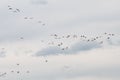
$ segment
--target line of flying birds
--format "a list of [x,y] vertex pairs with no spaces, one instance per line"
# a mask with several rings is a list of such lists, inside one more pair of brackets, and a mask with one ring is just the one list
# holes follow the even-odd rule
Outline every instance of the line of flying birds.
[[[103,44],[104,42],[105,41],[101,39],[104,38],[108,40],[112,39],[110,38],[116,35],[114,34],[108,33],[104,33],[103,35],[90,38],[85,35],[75,35],[77,34],[71,35],[65,35],[59,36],[58,34],[54,34],[50,35],[50,36],[54,37],[52,38],[59,42],[56,43],[55,41],[51,41],[47,44],[55,46],[62,47],[62,48],[60,49],[65,50],[69,49],[69,46],[63,47],[62,46],[64,45],[64,41],[66,41],[66,39],[70,40],[74,39],[79,40],[86,42],[94,42],[95,41],[99,43],[97,44]],[[71,43],[71,42],[70,41],[70,43]]]
[[[8,4],[8,9],[9,11],[14,13],[18,13],[22,12],[19,8],[15,8],[9,5]],[[27,17],[27,16],[23,18],[26,20],[32,20],[36,18],[34,17]],[[40,20],[39,20],[36,22],[43,25],[41,26],[45,26],[47,24],[45,23],[44,23]]]
[[[9,5],[8,4],[8,9],[10,12],[17,13],[21,13],[22,12],[19,8],[15,8]],[[22,18],[25,20],[31,20],[33,21],[37,18],[34,17],[26,16]],[[38,23],[42,26],[46,26],[46,22],[45,24],[42,20],[37,20],[37,24]],[[20,37],[20,39],[25,39],[22,37]]]

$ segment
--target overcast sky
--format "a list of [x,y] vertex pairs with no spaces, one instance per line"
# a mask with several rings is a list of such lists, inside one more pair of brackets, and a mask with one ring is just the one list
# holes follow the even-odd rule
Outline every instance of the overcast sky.
[[[120,0],[0,0],[0,80],[120,80]],[[74,39],[70,37],[69,39],[54,39],[54,33],[61,37],[69,35],[78,35],[76,36],[84,35],[88,37],[88,39],[99,36],[101,38],[93,42],[86,42],[86,40],[81,40],[81,38]],[[62,42],[64,46],[61,47],[54,45],[51,46],[53,43],[58,45]],[[108,34],[114,34],[113,38]],[[68,50],[62,50],[66,48]],[[17,73],[18,70],[21,73]],[[21,65],[16,65],[18,63]],[[111,38],[108,40],[107,38]],[[107,35],[104,34],[107,33]],[[29,71],[29,73],[26,72]]]

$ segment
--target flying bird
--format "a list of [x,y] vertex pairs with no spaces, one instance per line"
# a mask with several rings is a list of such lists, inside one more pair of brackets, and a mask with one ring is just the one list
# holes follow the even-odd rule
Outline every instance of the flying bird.
[[17,8],[16,11],[20,12],[19,8],[18,10]]

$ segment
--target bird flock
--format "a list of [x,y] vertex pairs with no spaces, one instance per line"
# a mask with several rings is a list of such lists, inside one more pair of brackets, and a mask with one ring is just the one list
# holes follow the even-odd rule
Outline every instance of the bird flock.
[[115,38],[115,34],[111,33],[105,33],[107,32],[103,33],[103,34],[99,36],[91,37],[84,35],[80,35],[74,34],[70,35],[72,34],[66,35],[61,35],[61,36],[57,34],[55,34],[49,35],[55,40],[53,41],[48,42],[48,45],[56,46],[61,48],[61,50],[67,50],[71,47],[69,46],[64,46],[64,44],[67,40],[68,42],[68,44],[73,44],[71,43],[76,41],[74,40],[79,41],[83,41],[87,43],[92,42],[96,42],[100,45],[104,44],[105,40],[111,40],[114,36]]
[[[58,41],[63,40],[63,42],[60,42],[55,44],[55,42],[53,41],[51,41],[47,44],[56,46],[61,47],[64,45],[64,41],[66,41],[66,39],[70,39],[68,40],[73,39],[81,39],[83,41],[89,42],[93,42],[98,40],[104,37],[103,35],[94,37],[95,38],[89,38],[85,35],[75,35],[77,34],[72,35],[68,34],[70,35],[64,35],[60,36],[57,34],[51,34],[53,35],[49,35],[51,36],[56,40],[60,40]],[[8,5],[8,10],[11,12],[16,13],[20,13],[24,11],[21,11],[21,9],[14,7],[13,7],[10,5]],[[34,17],[27,16],[23,17],[23,19],[28,21],[29,20],[35,21],[36,18]],[[106,35],[106,39],[111,40],[109,39],[113,36],[115,36],[115,34],[107,33],[105,31],[104,35]],[[38,20],[37,23],[40,23],[43,27],[44,25],[45,27],[46,23],[44,23],[40,20]],[[70,46],[67,46],[60,49],[65,50],[69,49]],[[101,40],[102,41],[98,41],[99,44],[103,44],[105,42]],[[25,37],[20,37],[21,40],[25,39],[23,38]],[[43,42],[45,41],[40,41]]]
[[8,10],[14,13],[20,13],[21,12],[20,9],[12,7],[13,6],[8,5]]
[[[16,64],[16,67],[14,67],[15,68],[6,72],[0,72],[0,77],[2,79],[6,77],[11,74],[11,75],[15,75],[15,74],[22,74],[23,72],[21,70],[17,70],[16,68],[21,68],[21,64],[18,63]],[[30,71],[29,70],[24,71],[24,74],[30,74]],[[20,75],[17,75],[20,76]],[[15,70],[14,69],[15,69]]]
[[[104,32],[106,33],[101,34],[103,35],[97,36],[90,38],[89,37],[85,35],[80,35],[74,34],[70,35],[72,34],[65,35],[53,34],[49,36],[53,38],[51,39],[55,39],[53,41],[49,41],[47,44],[51,46],[51,45],[54,46],[61,47],[59,48],[63,51],[68,50],[71,46],[68,45],[70,44],[75,41],[75,40],[78,41],[83,41],[87,43],[92,42],[96,42],[101,45],[104,44],[104,40],[101,39],[105,38],[107,40],[111,40],[113,36],[114,38],[115,34],[111,33],[108,33]],[[10,71],[11,74],[16,73],[14,74],[19,74],[22,72],[19,70],[11,70],[8,72],[4,72],[0,73],[0,77],[2,77],[7,76]],[[21,11],[21,9],[14,7],[13,7],[10,5],[8,5],[8,10],[13,13],[20,13],[24,11]],[[36,18],[34,17],[26,16],[22,18],[27,21],[30,20],[34,21]],[[37,23],[42,24],[40,25],[44,26],[47,24],[45,23],[40,20],[38,20]],[[28,74],[30,73],[30,70],[26,70],[25,73]],[[19,67],[22,65],[18,63],[17,62],[16,66]],[[5,48],[2,48],[2,52],[1,53],[5,52]],[[67,45],[66,46],[65,41],[68,41],[69,44]],[[47,43],[43,40],[41,40],[42,43]],[[64,66],[65,69],[70,67],[68,66]],[[21,40],[25,39],[23,38],[25,37],[20,37]],[[48,61],[46,58],[45,62],[47,63]],[[72,42],[69,42],[69,40],[72,41]]]
[[[30,17],[32,16],[26,16],[22,18],[25,20],[30,20],[34,22],[36,20],[38,21],[35,22],[41,24],[43,26],[45,26],[47,24],[41,20],[42,19],[37,20],[37,18],[33,17],[35,16]],[[12,12],[13,13],[23,13],[24,15],[24,11],[21,11],[21,9],[14,7],[13,7],[10,5],[6,6],[8,7],[8,11]]]
[[[7,75],[12,74],[22,74],[22,71],[20,70],[15,70],[17,69],[13,70],[15,69],[11,70],[7,72],[0,72],[0,80],[7,76]],[[24,15],[24,11],[21,11],[23,10],[16,7],[11,6],[13,5],[7,5],[8,10],[7,8],[7,10],[12,13],[14,14],[18,14],[23,13]],[[36,20],[37,18],[29,16],[26,16],[22,18],[27,21],[31,20],[32,21],[36,21]],[[41,26],[45,26],[47,24],[40,19],[38,21],[37,19],[37,23],[43,25]],[[5,53],[5,51],[6,53],[5,48],[2,48],[0,53],[1,55]],[[21,67],[21,64],[17,63],[16,65],[16,69],[17,68]],[[27,74],[31,73],[30,72],[30,70],[23,71]],[[24,36],[23,38],[21,35],[19,39],[24,40]],[[48,61],[49,60],[45,60],[46,64]],[[21,78],[21,80],[22,80],[22,79]]]

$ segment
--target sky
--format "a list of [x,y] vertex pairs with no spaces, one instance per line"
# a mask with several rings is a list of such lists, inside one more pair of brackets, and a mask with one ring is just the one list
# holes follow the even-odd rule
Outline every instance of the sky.
[[120,9],[119,0],[0,0],[0,63],[0,80],[120,80],[120,22]]

